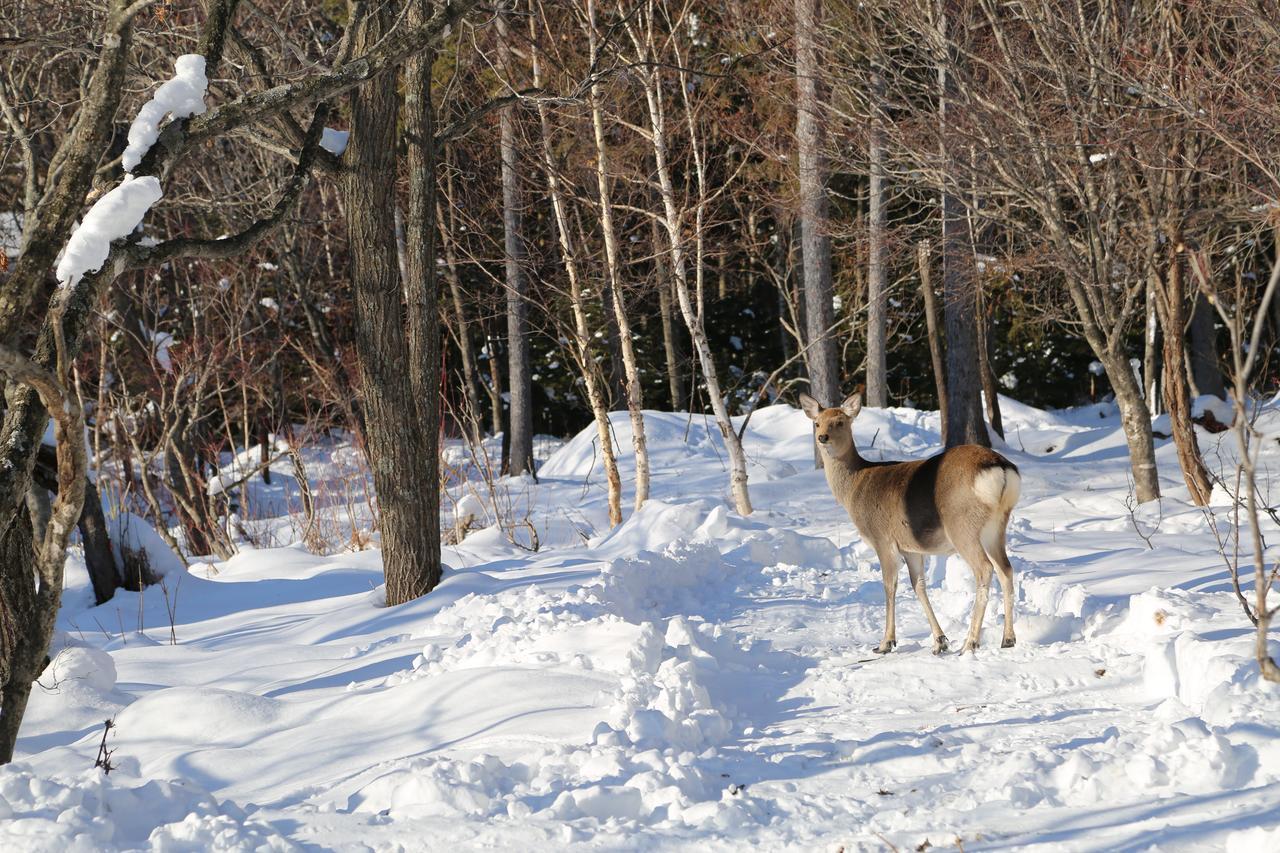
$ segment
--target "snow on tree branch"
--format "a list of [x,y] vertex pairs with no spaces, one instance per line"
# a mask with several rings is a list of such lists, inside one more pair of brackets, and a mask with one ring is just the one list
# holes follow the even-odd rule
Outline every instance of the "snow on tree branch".
[[163,195],[158,178],[151,176],[137,177],[126,175],[122,183],[101,197],[89,211],[69,239],[56,269],[56,278],[65,287],[74,286],[84,274],[99,270],[108,257],[112,241],[128,236],[141,222],[146,213]]
[[179,56],[175,63],[175,76],[158,87],[154,95],[139,111],[128,132],[128,145],[122,156],[122,165],[126,172],[133,172],[159,136],[161,123],[168,114],[175,119],[182,119],[205,113],[204,97],[208,83],[205,73],[205,58],[197,53]]

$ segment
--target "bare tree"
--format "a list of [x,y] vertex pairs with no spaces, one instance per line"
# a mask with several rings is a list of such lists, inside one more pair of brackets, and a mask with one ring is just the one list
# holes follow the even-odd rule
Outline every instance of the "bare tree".
[[[569,296],[572,315],[573,356],[578,365],[597,432],[597,439],[606,477],[610,525],[615,526],[622,522],[622,490],[600,370],[591,350],[592,337],[582,290],[578,263],[566,212],[566,201],[561,190],[560,169],[553,155],[552,129],[546,104],[538,100],[537,111],[541,135],[543,163],[554,217],[556,234],[569,285]],[[531,58],[534,88],[542,88],[541,62],[535,33],[532,38]],[[531,13],[530,28],[535,28],[536,16]]]
[[[643,400],[639,366],[633,341],[632,331],[621,288],[620,253],[614,219],[612,194],[610,190],[609,155],[605,134],[601,87],[597,79],[593,79],[588,94],[596,156],[596,175],[602,236],[604,241],[608,274],[608,284],[626,378],[625,397],[631,422],[636,469],[634,508],[638,511],[648,498],[650,485],[650,467],[643,414]],[[601,59],[599,50],[595,0],[587,0],[587,19],[590,67],[596,69]]]
[[[626,20],[625,27],[636,54],[634,63],[645,99],[648,120],[647,137],[652,148],[662,206],[659,218],[666,232],[667,248],[678,300],[707,389],[708,397],[729,456],[731,491],[735,508],[741,515],[752,513],[747,483],[746,459],[740,437],[733,427],[706,332],[704,313],[704,221],[707,196],[704,155],[693,105],[690,100],[689,83],[682,56],[676,51],[676,80],[681,96],[695,182],[695,200],[692,211],[693,258],[687,260],[684,230],[689,210],[679,207],[669,157],[666,93],[663,77],[665,63],[660,62],[657,0],[645,0],[635,17]],[[671,22],[673,30],[684,23],[678,19]],[[693,269],[692,287],[690,279],[690,265]]]

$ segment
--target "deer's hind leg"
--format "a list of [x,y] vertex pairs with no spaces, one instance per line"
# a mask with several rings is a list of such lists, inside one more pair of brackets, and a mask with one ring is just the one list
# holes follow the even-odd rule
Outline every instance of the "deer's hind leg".
[[930,626],[931,634],[933,641],[933,654],[938,655],[948,650],[949,643],[932,608],[927,596],[924,566],[924,555],[917,553],[904,552],[904,556],[908,569],[910,581]]
[[975,575],[976,593],[970,628],[961,653],[975,650],[979,647],[982,624],[989,598],[993,567],[991,562],[982,546],[977,529],[967,529],[949,537],[960,555],[971,567]]
[[988,525],[982,532],[982,544],[985,551],[995,566],[997,579],[1000,583],[1003,595],[1004,625],[1001,648],[1012,648],[1016,642],[1014,630],[1014,576],[1013,569],[1006,550],[1006,529],[1009,517],[1007,512],[1000,521]]

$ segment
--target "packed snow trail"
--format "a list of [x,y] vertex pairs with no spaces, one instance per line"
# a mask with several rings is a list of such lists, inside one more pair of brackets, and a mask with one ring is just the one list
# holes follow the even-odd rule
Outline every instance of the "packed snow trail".
[[[883,658],[872,653],[884,627],[880,570],[812,467],[808,420],[787,406],[757,412],[747,436],[756,514],[742,519],[727,509],[723,455],[713,425],[698,416],[647,414],[656,499],[611,532],[589,432],[554,450],[541,469],[541,482],[506,481],[505,511],[534,523],[543,549],[532,554],[490,526],[445,552],[451,571],[431,596],[393,609],[382,608],[377,551],[316,557],[295,546],[254,551],[166,576],[166,586],[93,608],[85,577],[73,580],[62,619],[61,651],[23,729],[21,764],[0,771],[0,843],[10,849],[156,849],[185,845],[229,849],[410,849],[485,846],[557,849],[570,841],[608,849],[673,848],[940,849],[1280,849],[1280,697],[1249,661],[1250,639],[1203,513],[1171,497],[1159,509],[1126,509],[1124,441],[1114,412],[1102,407],[1048,414],[1002,400],[1025,490],[1009,534],[1018,579],[1018,646],[999,649],[999,601],[992,601],[977,655],[930,655],[927,626],[914,596],[899,594],[899,649]],[[937,449],[937,416],[908,410],[864,411],[855,430],[868,457],[917,458]],[[948,633],[965,626],[973,600],[973,573],[957,557],[930,561],[931,600]],[[105,778],[91,768],[107,715],[116,718],[114,773]],[[336,446],[307,462],[323,478],[351,463],[350,450]],[[253,497],[259,507],[288,506],[283,476]],[[1160,448],[1165,489],[1178,494],[1172,447]],[[1230,457],[1214,436],[1201,435],[1208,456]],[[628,446],[626,414],[615,421],[620,447]],[[460,507],[483,518],[484,506],[472,495]],[[1276,432],[1274,408],[1262,426]]]

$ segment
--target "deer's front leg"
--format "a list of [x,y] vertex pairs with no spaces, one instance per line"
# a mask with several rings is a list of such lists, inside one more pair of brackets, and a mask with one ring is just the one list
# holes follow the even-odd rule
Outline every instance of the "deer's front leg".
[[876,549],[882,572],[882,578],[886,599],[886,620],[884,637],[880,645],[875,651],[880,654],[885,654],[896,648],[896,590],[900,564],[897,549],[890,547],[877,547]]

